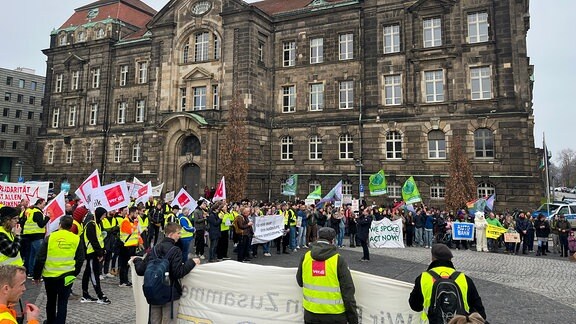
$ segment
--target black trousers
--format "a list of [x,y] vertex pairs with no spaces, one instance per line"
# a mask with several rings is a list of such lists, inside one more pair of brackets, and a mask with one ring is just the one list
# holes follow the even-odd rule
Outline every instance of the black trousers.
[[101,267],[100,262],[97,258],[95,253],[91,253],[86,256],[86,264],[82,279],[82,284],[83,296],[85,297],[89,295],[88,290],[88,285],[90,281],[97,295],[100,300],[104,295],[101,289],[100,281]]
[[128,271],[129,267],[128,262],[131,256],[134,256],[136,253],[136,246],[120,246],[120,251],[118,263],[119,278],[120,284],[127,283],[129,282],[128,277]]
[[217,258],[219,259],[228,258],[229,235],[229,230],[224,230],[226,231],[221,231],[221,235],[218,242],[217,249]]
[[370,260],[369,251],[368,243],[367,240],[360,239],[361,244],[363,251],[363,257],[362,259],[366,260]]
[[195,254],[199,256],[200,256],[204,255],[205,251],[205,230],[196,230],[195,235]]
[[250,243],[250,236],[248,235],[242,235],[241,237],[240,235],[240,240],[237,247],[238,247],[237,252],[238,252],[237,256],[237,260],[240,262],[244,261],[245,259],[249,259]]
[[64,283],[64,278],[44,278],[44,283],[46,291],[46,324],[65,324],[66,322],[68,300],[71,292],[72,284],[65,286]]

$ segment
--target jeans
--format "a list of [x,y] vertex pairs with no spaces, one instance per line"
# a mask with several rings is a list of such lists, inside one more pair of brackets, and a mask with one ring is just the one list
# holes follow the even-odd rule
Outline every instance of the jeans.
[[220,239],[212,239],[211,237],[210,241],[209,254],[209,261],[216,261],[217,259],[217,248],[219,240]]
[[296,248],[296,227],[294,226],[290,226],[290,230],[289,235],[290,235],[289,246],[290,250],[295,250]]
[[433,230],[434,229],[425,229],[424,234],[424,243],[426,247],[430,247],[432,246]]
[[344,221],[342,220],[340,223],[339,231],[337,235],[337,245],[338,247],[342,247],[343,245],[343,241],[345,233]]
[[423,228],[415,228],[415,244],[420,246],[424,246],[423,237]]
[[298,233],[296,243],[297,246],[302,247],[306,245],[306,231],[307,231],[306,227],[299,227],[298,229]]
[[38,253],[43,240],[41,239],[37,240],[29,241],[29,247],[28,254],[25,258],[25,265],[24,265],[27,270],[28,274],[32,275],[32,274],[34,270],[35,262],[37,253]]
[[64,278],[44,278],[44,283],[46,291],[46,322],[53,324],[65,324],[66,322],[68,299],[71,292],[72,284],[64,285]]
[[185,262],[187,261],[191,243],[193,239],[193,237],[189,237],[185,238],[181,238],[180,240],[182,245],[182,261]]

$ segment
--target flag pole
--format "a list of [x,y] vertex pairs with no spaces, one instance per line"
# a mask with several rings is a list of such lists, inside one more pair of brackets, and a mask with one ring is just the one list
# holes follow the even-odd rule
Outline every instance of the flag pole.
[[545,134],[543,131],[543,137],[544,157],[544,162],[546,178],[546,183],[547,203],[547,211],[549,217],[550,215],[550,191],[549,176],[548,155],[548,151],[545,142]]

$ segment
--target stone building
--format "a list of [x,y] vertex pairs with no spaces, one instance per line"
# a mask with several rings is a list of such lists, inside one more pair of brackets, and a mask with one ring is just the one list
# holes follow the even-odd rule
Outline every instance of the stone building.
[[157,12],[138,0],[100,0],[80,8],[59,29],[52,31],[50,48],[43,50],[48,58],[46,105],[37,159],[43,162],[36,175],[59,181],[66,178],[75,186],[97,167],[106,182],[133,178],[166,183],[165,190],[177,190],[185,184],[194,196],[201,195],[203,186],[214,186],[221,176],[219,148],[226,139],[223,134],[232,100],[239,100],[248,108],[249,166],[247,197],[259,199],[288,199],[279,195],[284,180],[292,174],[299,174],[298,196],[303,197],[320,184],[325,192],[342,179],[344,193],[358,197],[361,179],[383,168],[388,176],[389,194],[374,201],[400,197],[401,185],[410,176],[414,176],[426,204],[443,206],[452,140],[459,136],[472,165],[480,197],[496,192],[502,207],[528,207],[537,204],[541,192],[533,134],[532,70],[526,50],[526,34],[529,27],[529,1],[461,0],[267,0],[250,4],[239,0],[172,0]]

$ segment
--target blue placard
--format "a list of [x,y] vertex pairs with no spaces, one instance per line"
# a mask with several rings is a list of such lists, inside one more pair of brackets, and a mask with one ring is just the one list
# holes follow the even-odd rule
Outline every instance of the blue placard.
[[24,177],[20,176],[18,179],[18,183],[24,183]]
[[454,224],[453,222],[453,239],[456,240],[473,240],[474,238],[474,224],[470,223],[459,223],[455,222]]

